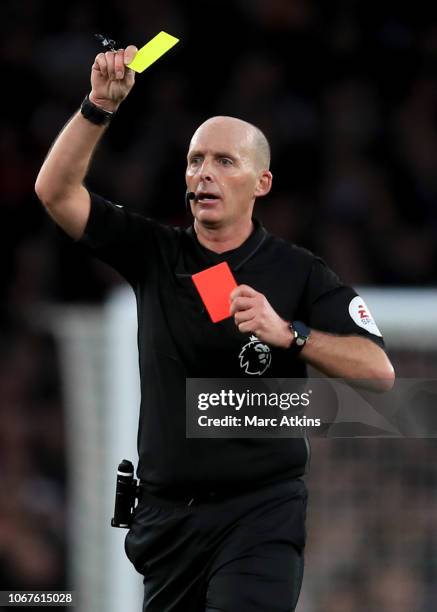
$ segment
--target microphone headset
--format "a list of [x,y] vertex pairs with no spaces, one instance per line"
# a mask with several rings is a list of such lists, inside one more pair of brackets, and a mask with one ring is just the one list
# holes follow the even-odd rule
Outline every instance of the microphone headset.
[[190,206],[190,200],[194,200],[195,198],[196,197],[194,192],[190,191],[187,190],[185,196],[185,200],[186,210],[188,214],[191,211]]

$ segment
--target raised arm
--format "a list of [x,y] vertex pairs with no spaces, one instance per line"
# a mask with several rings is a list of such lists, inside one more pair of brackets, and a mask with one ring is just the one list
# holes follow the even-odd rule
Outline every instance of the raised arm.
[[[50,215],[63,230],[74,239],[79,239],[84,232],[90,211],[90,196],[83,184],[93,153],[105,130],[107,125],[98,125],[85,118],[79,110],[63,128],[53,144],[39,172],[35,186],[36,194]],[[135,73],[127,67],[137,52],[137,48],[131,45],[116,52],[99,53],[94,60],[91,72],[91,91],[89,95],[90,102],[102,109],[112,113],[116,111],[121,103],[127,96],[134,85]]]

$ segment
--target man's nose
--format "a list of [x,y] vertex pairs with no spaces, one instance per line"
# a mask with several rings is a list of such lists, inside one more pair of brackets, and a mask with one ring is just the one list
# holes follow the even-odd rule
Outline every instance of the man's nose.
[[203,180],[210,181],[213,179],[213,175],[211,167],[209,160],[204,160],[200,169],[200,175],[199,173],[200,180]]

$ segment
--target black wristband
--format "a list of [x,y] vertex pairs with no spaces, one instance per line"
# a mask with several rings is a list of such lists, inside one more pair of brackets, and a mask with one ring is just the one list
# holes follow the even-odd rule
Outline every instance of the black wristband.
[[104,125],[108,123],[112,118],[115,113],[113,112],[107,111],[99,107],[90,101],[87,94],[81,105],[80,110],[84,118],[97,125]]
[[302,350],[309,338],[311,333],[311,329],[305,324],[301,321],[293,321],[289,326],[290,330],[294,337],[294,339],[289,348],[293,353],[298,353]]

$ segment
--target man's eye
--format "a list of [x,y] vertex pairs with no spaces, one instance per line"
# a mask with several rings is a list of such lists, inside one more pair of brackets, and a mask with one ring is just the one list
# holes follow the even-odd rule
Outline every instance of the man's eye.
[[191,158],[190,160],[190,164],[193,165],[197,164],[199,162],[199,158]]
[[229,166],[233,164],[232,160],[228,158],[220,158],[220,162],[222,165]]

